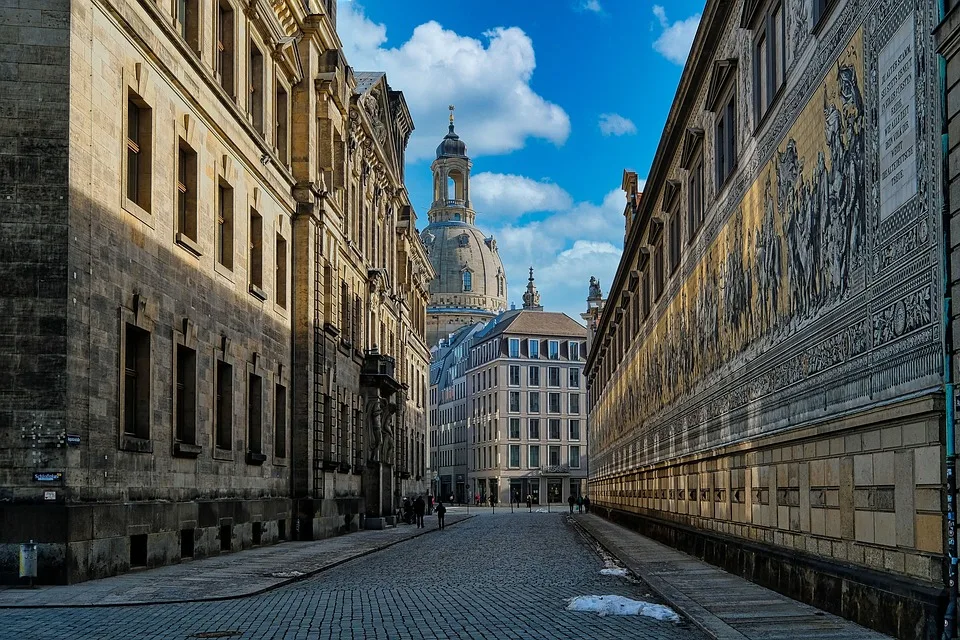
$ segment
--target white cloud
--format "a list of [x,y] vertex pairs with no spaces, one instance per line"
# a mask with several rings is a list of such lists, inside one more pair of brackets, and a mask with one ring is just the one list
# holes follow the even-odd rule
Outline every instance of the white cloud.
[[637,132],[636,125],[630,120],[618,114],[612,113],[605,113],[600,115],[599,122],[599,127],[604,136],[619,136],[633,134]]
[[545,181],[537,181],[524,176],[485,172],[471,176],[470,187],[471,200],[477,210],[482,212],[485,220],[504,215],[520,215],[531,212],[561,210],[570,208],[573,203],[569,194],[557,184]]
[[654,5],[653,12],[659,22],[663,32],[653,44],[653,48],[659,53],[672,62],[684,65],[697,31],[701,17],[699,13],[683,20],[670,23],[663,7],[659,5]]
[[598,0],[583,0],[580,5],[580,9],[589,11],[597,13],[602,13],[603,9]]
[[484,33],[484,41],[460,35],[432,21],[417,26],[408,41],[394,47],[388,46],[386,27],[367,18],[357,3],[341,0],[338,6],[338,29],[349,65],[360,71],[381,70],[386,72],[391,86],[403,92],[417,126],[408,148],[409,160],[429,158],[446,131],[448,103],[456,105],[458,132],[467,143],[470,156],[501,154],[523,148],[528,138],[545,139],[557,145],[565,143],[570,131],[570,118],[562,108],[537,94],[530,85],[536,62],[533,43],[524,31],[516,27],[497,27]]

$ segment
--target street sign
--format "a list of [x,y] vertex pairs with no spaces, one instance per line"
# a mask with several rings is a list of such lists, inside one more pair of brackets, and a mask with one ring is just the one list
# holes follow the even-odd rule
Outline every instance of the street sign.
[[57,482],[62,480],[63,476],[63,472],[38,472],[33,474],[34,481],[41,482]]

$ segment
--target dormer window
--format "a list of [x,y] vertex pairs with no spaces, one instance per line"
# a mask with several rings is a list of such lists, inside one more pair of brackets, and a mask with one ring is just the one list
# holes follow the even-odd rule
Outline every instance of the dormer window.
[[458,238],[458,243],[459,247],[467,247],[469,244],[469,236],[466,234],[461,234]]

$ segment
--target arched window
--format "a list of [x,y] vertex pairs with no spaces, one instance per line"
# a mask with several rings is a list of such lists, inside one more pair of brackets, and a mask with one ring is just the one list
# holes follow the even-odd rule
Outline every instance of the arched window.
[[453,220],[456,221],[460,221],[461,219],[461,214],[459,213],[455,213],[453,216]]
[[462,274],[463,286],[463,291],[466,292],[472,291],[472,274],[469,270],[465,270]]

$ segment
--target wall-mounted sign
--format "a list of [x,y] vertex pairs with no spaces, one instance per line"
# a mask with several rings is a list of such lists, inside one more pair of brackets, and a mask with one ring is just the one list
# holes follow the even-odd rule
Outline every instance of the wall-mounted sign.
[[45,491],[43,492],[44,500],[47,501],[55,501],[56,499],[56,491]]
[[34,481],[41,482],[54,482],[61,481],[63,477],[63,472],[38,472],[33,474]]
[[74,434],[66,434],[66,444],[74,446],[79,445],[81,441],[81,436]]

